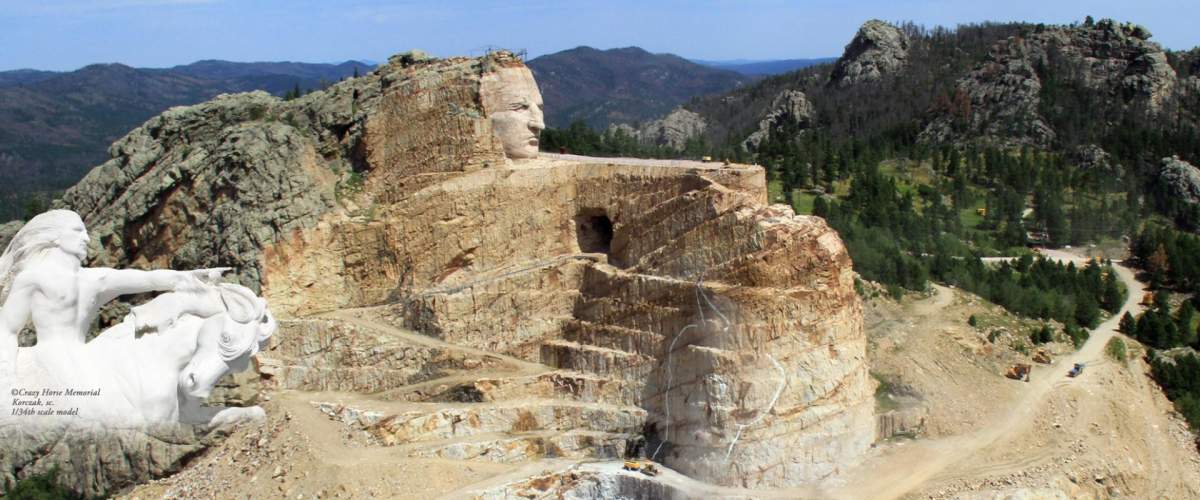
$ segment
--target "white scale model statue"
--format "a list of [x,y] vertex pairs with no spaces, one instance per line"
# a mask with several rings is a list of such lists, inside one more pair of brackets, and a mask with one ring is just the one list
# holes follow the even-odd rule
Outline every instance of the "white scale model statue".
[[[227,268],[188,271],[93,268],[82,267],[90,240],[83,222],[75,211],[53,210],[34,217],[17,232],[0,258],[0,405],[0,422],[7,424],[86,421],[121,426],[180,422],[212,425],[264,417],[262,408],[214,408],[201,405],[220,377],[247,369],[251,358],[277,329],[265,301],[240,284],[216,283]],[[109,328],[88,343],[87,333],[101,306],[122,295],[166,291],[132,310],[121,323]],[[38,338],[35,346],[18,348],[18,332],[31,320]]]

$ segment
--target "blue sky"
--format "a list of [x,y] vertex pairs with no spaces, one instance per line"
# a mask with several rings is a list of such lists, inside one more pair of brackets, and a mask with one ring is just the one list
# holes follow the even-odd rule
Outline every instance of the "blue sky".
[[388,55],[417,47],[438,56],[479,54],[489,46],[528,50],[530,57],[583,45],[605,48],[637,45],[653,52],[668,52],[699,59],[774,59],[837,56],[861,23],[870,18],[947,26],[987,20],[1068,23],[1090,15],[1140,23],[1149,28],[1156,41],[1173,50],[1200,46],[1200,32],[1194,24],[1200,17],[1200,2],[1176,0],[1096,0],[1092,1],[1010,0],[1001,2],[930,0],[707,0],[687,1],[615,0],[588,2],[565,0],[513,0],[505,2],[446,0],[438,2],[357,0],[0,0],[0,70],[23,68],[67,70],[98,62],[119,62],[141,67],[164,67],[210,58],[240,61],[273,61],[338,62],[350,59],[385,60]]

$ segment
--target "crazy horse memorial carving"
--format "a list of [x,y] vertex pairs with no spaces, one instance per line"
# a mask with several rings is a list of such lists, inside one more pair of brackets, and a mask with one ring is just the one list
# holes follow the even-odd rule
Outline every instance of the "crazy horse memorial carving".
[[[46,366],[60,366],[76,356],[99,374],[113,351],[141,344],[174,353],[175,342],[196,347],[192,360],[171,359],[179,413],[172,413],[164,393],[145,394],[144,422],[187,418],[220,372],[255,367],[237,383],[274,399],[261,405],[270,421],[278,409],[321,413],[403,456],[515,464],[543,459],[613,460],[640,453],[698,480],[729,486],[783,487],[832,475],[857,462],[873,438],[872,389],[865,366],[865,336],[849,258],[837,234],[822,221],[768,202],[763,168],[736,164],[616,159],[537,154],[543,102],[528,68],[509,52],[477,58],[428,59],[414,53],[397,56],[374,72],[288,102],[262,93],[226,95],[196,106],[168,110],[112,145],[111,158],[64,195],[60,206],[79,212],[82,222],[54,226],[91,231],[91,259],[82,266],[86,236],[53,236],[55,272],[95,277],[96,285],[77,285],[73,321],[41,319],[59,299],[39,298],[30,309],[41,344],[70,344],[47,354]],[[88,343],[77,342],[101,305],[117,294],[161,291]],[[259,410],[243,408],[221,417],[219,422],[263,418]],[[45,341],[42,326],[70,329],[70,339]],[[16,317],[0,330],[9,346],[24,319]],[[133,482],[92,470],[109,489]],[[227,266],[236,285],[214,283]],[[111,387],[131,376],[113,367]],[[192,272],[98,269],[201,269]],[[167,464],[147,476],[173,471]]]

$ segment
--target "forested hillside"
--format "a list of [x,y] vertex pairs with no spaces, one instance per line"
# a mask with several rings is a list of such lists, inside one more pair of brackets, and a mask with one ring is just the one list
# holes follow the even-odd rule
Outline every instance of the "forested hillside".
[[637,47],[600,50],[584,46],[534,58],[527,63],[535,76],[546,104],[546,123],[553,127],[564,127],[575,121],[582,121],[593,127],[602,128],[612,123],[624,123],[641,121],[663,114],[694,96],[721,93],[750,82],[752,78],[733,71],[704,66],[671,54],[653,54]]
[[61,191],[79,181],[88,170],[106,160],[109,145],[149,118],[173,106],[199,103],[222,93],[263,90],[280,96],[321,87],[345,78],[370,71],[371,66],[352,61],[336,65],[281,62],[247,63],[209,60],[171,68],[134,68],[119,64],[94,64],[69,73],[23,70],[0,72],[0,179],[0,223],[35,213]]
[[[1101,296],[1074,297],[1069,305],[1020,305],[1005,298],[1009,285],[972,261],[979,256],[1018,255],[1026,245],[1066,246],[1111,241],[1136,234],[1145,219],[1156,217],[1185,229],[1196,228],[1198,204],[1188,201],[1190,164],[1198,156],[1196,52],[1167,54],[1151,41],[1144,27],[1089,19],[1074,26],[986,23],[948,29],[869,22],[858,32],[840,61],[766,79],[726,94],[694,99],[682,107],[701,116],[704,132],[674,148],[638,140],[619,128],[596,133],[580,125],[544,133],[546,147],[588,154],[715,157],[765,165],[776,200],[789,203],[799,212],[825,216],[847,243],[859,274],[889,286],[921,290],[929,279],[960,285],[1031,315],[1089,322],[1095,305],[1113,306]],[[1009,72],[1028,80],[1025,95],[1004,87]],[[1029,282],[1018,280],[1030,296]]]

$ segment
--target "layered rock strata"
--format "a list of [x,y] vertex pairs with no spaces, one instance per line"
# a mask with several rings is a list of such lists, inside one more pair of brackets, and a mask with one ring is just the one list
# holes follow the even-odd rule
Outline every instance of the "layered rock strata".
[[[377,209],[377,218],[407,222],[317,229],[311,242],[303,238],[284,240],[269,251],[267,296],[280,303],[340,252],[388,256],[386,262],[406,263],[387,273],[329,272],[316,299],[290,305],[298,315],[330,308],[385,304],[381,321],[423,332],[449,344],[494,352],[555,368],[579,387],[620,387],[591,401],[644,407],[651,429],[647,445],[658,451],[657,458],[686,473],[725,484],[783,485],[831,474],[870,444],[874,424],[865,372],[859,303],[854,293],[849,260],[835,233],[819,219],[796,216],[784,206],[764,206],[764,177],[759,167],[638,166],[542,158],[503,169],[485,169],[418,191],[401,204]],[[472,381],[457,392],[496,401],[496,386],[520,386],[516,393],[534,390],[535,383],[506,380],[499,382]],[[326,235],[349,235],[372,230],[370,237],[354,236],[347,245],[326,239]],[[742,464],[770,464],[766,472]]]

